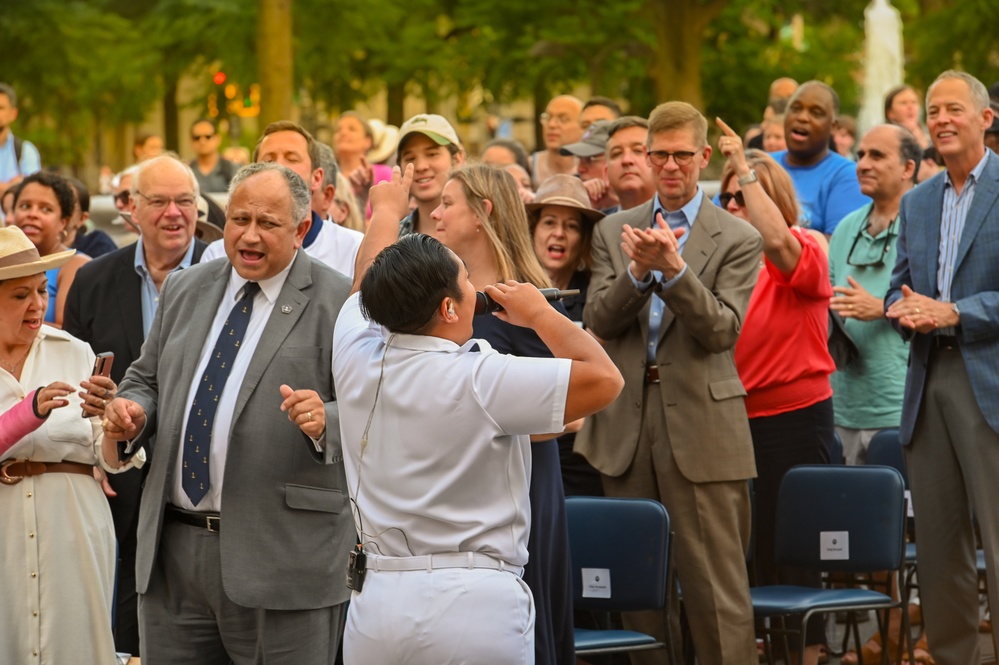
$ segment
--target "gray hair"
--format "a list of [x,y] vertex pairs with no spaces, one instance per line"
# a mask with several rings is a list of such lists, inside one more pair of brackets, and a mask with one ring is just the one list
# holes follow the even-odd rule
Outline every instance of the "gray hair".
[[135,194],[140,192],[140,185],[147,170],[154,166],[167,162],[173,163],[184,172],[190,179],[194,195],[198,196],[200,192],[199,182],[190,166],[179,158],[175,153],[169,152],[149,159],[142,162],[119,174],[118,178],[120,183],[120,177],[130,172],[133,173],[130,189],[131,193]]
[[928,88],[926,96],[926,107],[928,111],[931,93],[938,83],[944,80],[959,80],[965,82],[969,90],[975,111],[980,113],[989,107],[990,101],[988,90],[980,80],[968,73],[955,70],[947,70],[940,74]]
[[332,148],[325,143],[317,142],[317,146],[319,154],[319,164],[324,173],[321,188],[325,189],[329,185],[336,187],[337,179],[340,170]]
[[912,183],[916,184],[919,171],[923,156],[923,151],[922,147],[910,130],[899,125],[889,124],[888,126],[894,127],[899,139],[899,149],[901,162],[904,166],[910,160],[914,162],[915,166],[912,178]]
[[296,224],[310,218],[311,208],[311,193],[307,184],[298,174],[291,170],[274,162],[255,162],[241,168],[232,179],[228,192],[230,201],[237,190],[248,179],[258,174],[268,171],[276,171],[283,177],[288,187],[292,202],[292,214]]

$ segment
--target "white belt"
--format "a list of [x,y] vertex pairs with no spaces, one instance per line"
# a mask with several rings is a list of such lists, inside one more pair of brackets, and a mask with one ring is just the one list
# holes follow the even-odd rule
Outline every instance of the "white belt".
[[424,570],[429,572],[435,569],[451,569],[455,568],[480,569],[491,569],[513,573],[519,577],[523,576],[523,566],[514,566],[504,561],[486,554],[474,552],[454,552],[407,557],[391,557],[368,554],[366,558],[366,569],[380,571],[413,571]]

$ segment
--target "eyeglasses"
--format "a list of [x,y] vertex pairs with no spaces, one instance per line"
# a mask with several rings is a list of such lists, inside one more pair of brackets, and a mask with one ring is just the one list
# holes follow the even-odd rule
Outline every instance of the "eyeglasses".
[[546,124],[550,121],[557,125],[565,125],[570,123],[574,120],[572,117],[566,114],[562,114],[552,115],[545,112],[539,115],[540,124]]
[[690,151],[677,151],[673,152],[665,151],[650,151],[646,149],[646,153],[653,164],[657,166],[665,166],[671,157],[678,166],[685,166],[691,163],[694,157],[698,153]]
[[745,207],[745,202],[743,193],[741,190],[736,192],[724,192],[719,195],[719,200],[722,208],[728,208],[730,202],[734,199],[736,203],[740,208]]
[[605,157],[606,156],[602,153],[594,156],[582,157],[579,158],[581,164],[588,166],[598,164],[604,161]]
[[[897,221],[893,221],[889,226],[883,240],[884,245],[878,259],[866,262],[855,262],[852,257],[854,252],[861,237],[868,226],[868,224],[861,225],[857,233],[847,256],[847,265],[855,267],[880,267],[884,265],[886,256],[891,248],[893,238],[897,235],[896,231]],[[874,240],[873,246],[880,242],[879,240]]]
[[154,196],[150,197],[140,192],[136,193],[148,202],[148,206],[154,210],[165,210],[172,201],[179,209],[191,209],[196,207],[197,201],[195,197],[191,195],[182,195],[175,197]]
[[215,134],[203,135],[192,135],[191,140],[196,142],[203,140],[209,140],[214,138]]
[[129,205],[130,199],[130,191],[127,189],[113,196],[114,201],[124,207]]

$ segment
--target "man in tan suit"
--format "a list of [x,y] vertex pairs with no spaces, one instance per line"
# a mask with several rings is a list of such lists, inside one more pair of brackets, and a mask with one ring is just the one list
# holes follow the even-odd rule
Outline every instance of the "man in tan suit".
[[[605,218],[593,231],[593,271],[583,323],[602,340],[627,382],[624,391],[610,407],[588,419],[575,447],[601,472],[607,496],[658,498],[674,520],[676,567],[699,665],[755,665],[757,657],[745,559],[751,527],[747,480],[756,474],[744,398],[745,392],[734,365],[733,351],[759,268],[763,240],[751,226],[713,205],[698,186],[698,176],[710,159],[706,119],[688,103],[670,102],[659,106],[650,114],[647,153],[655,178],[657,194],[649,203]],[[625,614],[626,625],[664,638],[665,625],[661,612]],[[632,663],[662,662],[651,652],[642,652]]]

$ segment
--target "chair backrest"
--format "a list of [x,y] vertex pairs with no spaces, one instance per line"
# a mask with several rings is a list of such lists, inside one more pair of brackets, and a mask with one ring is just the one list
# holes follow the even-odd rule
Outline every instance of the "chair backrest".
[[670,518],[662,504],[653,500],[574,496],[565,499],[569,536],[573,582],[574,606],[583,609],[630,611],[663,608],[666,602],[669,582]]
[[904,553],[905,502],[903,477],[897,469],[884,466],[840,466],[818,465],[795,467],[788,471],[781,484],[778,497],[775,546],[775,558],[778,564],[792,565],[815,570],[843,572],[871,572],[898,569],[902,564]]
[[873,465],[889,466],[895,468],[902,474],[907,489],[908,481],[902,446],[899,439],[899,428],[889,428],[877,432],[872,438],[869,444],[866,457],[866,464]]

